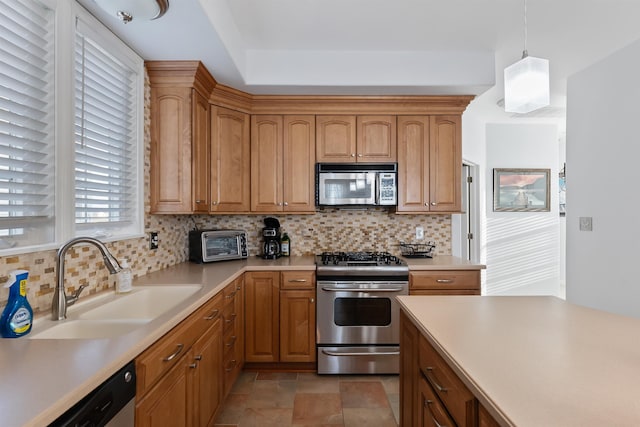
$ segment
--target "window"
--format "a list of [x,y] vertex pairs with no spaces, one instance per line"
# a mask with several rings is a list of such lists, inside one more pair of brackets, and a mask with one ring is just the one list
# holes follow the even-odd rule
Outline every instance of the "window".
[[54,11],[37,1],[17,1],[1,0],[0,21],[0,250],[18,246],[27,246],[49,243],[54,240],[54,137]]
[[75,159],[74,170],[75,194],[75,216],[76,234],[91,234],[98,237],[112,237],[138,224],[137,200],[141,198],[137,191],[139,163],[138,120],[140,109],[138,95],[141,61],[110,33],[95,31],[96,26],[82,18],[77,20],[74,60],[75,111],[74,142]]
[[[64,0],[0,0],[0,255],[50,249],[77,235],[89,235],[107,240],[141,236],[143,224],[142,167],[143,151],[143,60],[130,49],[77,3]],[[75,21],[75,27],[67,24]]]

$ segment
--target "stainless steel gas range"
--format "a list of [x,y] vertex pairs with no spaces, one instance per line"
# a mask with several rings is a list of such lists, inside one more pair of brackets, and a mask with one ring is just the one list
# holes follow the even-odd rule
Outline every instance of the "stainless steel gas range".
[[385,252],[326,252],[316,257],[317,299],[317,330],[318,374],[399,374],[399,307],[395,297],[399,295],[408,295],[408,266],[403,260]]

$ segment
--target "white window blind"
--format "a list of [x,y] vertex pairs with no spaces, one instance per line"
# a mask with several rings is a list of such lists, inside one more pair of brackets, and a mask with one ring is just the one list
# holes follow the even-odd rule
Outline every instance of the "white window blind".
[[54,12],[38,1],[0,0],[0,248],[40,244],[53,241],[54,227],[54,140]]
[[139,141],[137,137],[139,108],[138,101],[138,71],[117,58],[118,54],[83,22],[78,20],[75,47],[75,221],[77,230],[90,229],[97,235],[104,232],[106,236],[113,236],[111,229],[124,227],[136,221],[137,209],[136,200],[137,196],[138,148]]

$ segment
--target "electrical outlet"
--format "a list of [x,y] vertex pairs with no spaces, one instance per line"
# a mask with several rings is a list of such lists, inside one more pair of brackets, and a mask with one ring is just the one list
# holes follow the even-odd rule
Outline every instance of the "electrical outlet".
[[156,232],[150,232],[149,235],[149,249],[154,250],[158,249],[159,244],[159,240],[158,233]]
[[416,239],[419,240],[423,240],[424,238],[424,228],[420,226],[418,227],[416,227]]
[[592,231],[592,217],[579,217],[579,230],[582,231]]

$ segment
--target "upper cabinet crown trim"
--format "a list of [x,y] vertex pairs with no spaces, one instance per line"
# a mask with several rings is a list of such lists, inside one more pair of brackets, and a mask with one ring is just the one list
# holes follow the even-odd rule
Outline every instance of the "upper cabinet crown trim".
[[210,98],[214,88],[218,85],[215,79],[200,61],[146,61],[145,64],[150,81],[151,87],[192,87],[208,99]]

